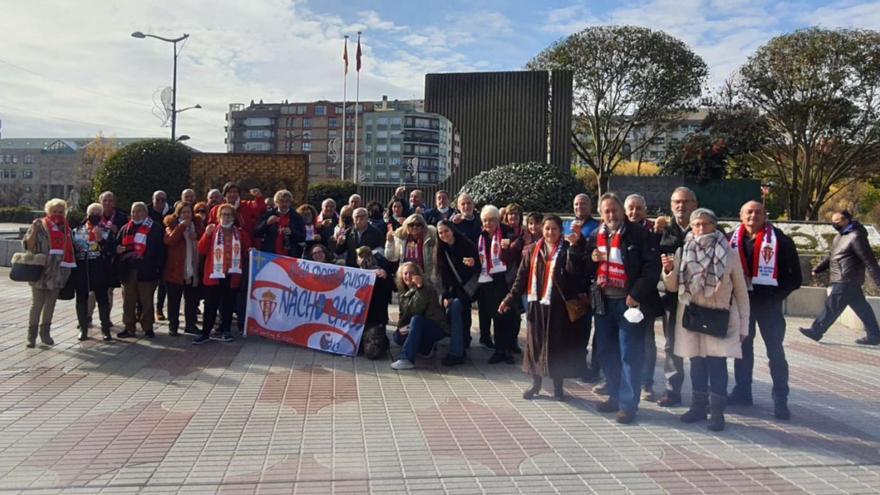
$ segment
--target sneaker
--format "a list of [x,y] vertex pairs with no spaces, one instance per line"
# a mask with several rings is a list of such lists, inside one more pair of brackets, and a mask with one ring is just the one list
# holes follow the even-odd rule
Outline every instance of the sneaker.
[[600,403],[596,407],[597,411],[601,413],[610,413],[617,412],[619,409],[618,403],[610,398]]
[[117,333],[117,338],[132,338],[136,337],[135,333],[134,331],[124,330],[124,331]]
[[817,342],[821,340],[822,335],[810,328],[799,328],[800,333],[809,338]]
[[234,342],[234,338],[230,335],[232,334],[224,333],[219,339],[219,341],[225,343],[229,343]]
[[656,396],[654,391],[652,387],[643,387],[641,394],[641,399],[645,401],[652,402],[656,401]]
[[199,345],[207,343],[211,340],[209,336],[202,335],[198,335],[200,336],[195,337],[191,343],[193,345]]
[[447,355],[441,362],[442,365],[447,367],[459,365],[464,364],[465,360],[464,356],[454,356]]
[[391,364],[391,368],[395,370],[405,370],[412,369],[415,367],[413,362],[405,359],[399,359]]
[[598,395],[608,395],[608,387],[607,382],[604,382],[597,385],[592,388],[592,392]]
[[861,337],[863,338],[856,339],[854,343],[861,345],[880,345],[880,337]]
[[635,420],[636,414],[635,412],[619,411],[615,418],[616,422],[622,424],[631,424]]
[[672,407],[681,405],[682,401],[680,393],[676,393],[671,391],[667,391],[657,402],[658,405],[662,407]]

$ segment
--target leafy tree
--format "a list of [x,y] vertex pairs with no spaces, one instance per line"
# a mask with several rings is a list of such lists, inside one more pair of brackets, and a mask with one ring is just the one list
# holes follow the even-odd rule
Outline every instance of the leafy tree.
[[93,186],[93,197],[97,198],[101,191],[109,190],[114,192],[118,206],[125,209],[134,201],[149,201],[153,192],[160,189],[173,194],[189,187],[189,166],[192,150],[181,143],[163,139],[151,139],[130,144],[122,148],[105,162],[96,175]]
[[690,135],[684,143],[673,144],[667,145],[666,158],[662,165],[662,171],[664,175],[673,175],[684,176],[699,183],[722,179],[726,176],[729,151],[724,138],[716,138],[706,134],[695,133]]
[[[600,193],[607,191],[608,180],[617,166],[631,154],[637,154],[650,144],[651,140],[667,130],[667,125],[686,111],[692,110],[708,73],[706,63],[683,42],[663,32],[635,26],[601,26],[587,28],[555,43],[539,54],[526,65],[529,70],[572,70],[574,80],[574,107],[572,141],[575,151],[597,174]],[[630,151],[625,153],[624,144],[630,144]]]
[[515,201],[527,211],[566,211],[571,208],[571,201],[575,195],[586,191],[584,183],[575,176],[570,169],[563,170],[556,166],[540,162],[530,162],[528,163],[513,163],[482,172],[472,178],[461,188],[460,193],[467,193],[472,196],[477,205],[493,204],[500,207]]
[[328,180],[309,185],[308,192],[308,202],[320,212],[321,204],[325,199],[330,198],[334,199],[339,210],[344,205],[348,204],[349,197],[357,192],[357,185],[353,182],[337,180]]
[[760,164],[781,190],[791,219],[817,219],[821,205],[848,185],[871,176],[880,170],[880,35],[878,31],[810,28],[776,37],[760,48],[739,71],[737,95],[743,105],[758,110],[767,122],[767,140],[754,155]]

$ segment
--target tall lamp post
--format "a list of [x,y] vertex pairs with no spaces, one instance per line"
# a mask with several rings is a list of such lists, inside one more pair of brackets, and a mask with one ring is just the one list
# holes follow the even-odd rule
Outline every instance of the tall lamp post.
[[145,34],[137,30],[130,35],[135,38],[143,39],[148,37],[171,43],[173,46],[173,75],[172,98],[171,127],[171,137],[172,141],[176,140],[176,118],[177,114],[176,105],[176,92],[177,70],[177,62],[178,54],[177,43],[186,39],[190,36],[185,33],[181,36],[177,38],[167,38],[150,34]]

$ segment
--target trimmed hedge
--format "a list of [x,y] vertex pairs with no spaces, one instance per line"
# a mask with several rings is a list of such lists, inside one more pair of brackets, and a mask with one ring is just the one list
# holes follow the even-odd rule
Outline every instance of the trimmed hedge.
[[31,223],[36,218],[43,216],[43,212],[26,207],[0,207],[0,222],[9,223]]
[[335,200],[337,204],[337,209],[341,209],[342,206],[348,203],[349,197],[357,192],[357,187],[355,183],[347,181],[332,180],[309,184],[308,193],[308,202],[320,212],[321,208],[321,204],[326,198],[331,198]]
[[169,198],[189,186],[189,164],[192,152],[190,148],[180,143],[164,139],[152,139],[133,143],[122,148],[109,159],[101,168],[94,179],[91,200],[95,200],[102,191],[109,190],[114,192],[117,206],[125,212],[132,203],[137,201],[150,202],[153,191],[160,190],[169,191]]
[[472,196],[477,206],[492,204],[500,208],[510,203],[515,202],[521,205],[525,211],[570,211],[572,198],[578,194],[587,192],[583,183],[568,169],[563,169],[554,165],[537,162],[528,163],[513,163],[482,172],[472,178],[461,188],[460,193],[467,193]]

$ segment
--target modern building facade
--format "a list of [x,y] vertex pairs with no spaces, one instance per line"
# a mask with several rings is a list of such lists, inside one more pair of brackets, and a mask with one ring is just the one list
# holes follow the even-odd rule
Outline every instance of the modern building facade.
[[[26,206],[38,208],[48,199],[57,197],[77,202],[79,191],[90,186],[96,170],[94,160],[87,155],[86,149],[96,138],[0,138],[0,206]],[[107,142],[119,147],[148,138],[104,138]]]
[[[451,124],[441,116],[424,114],[422,100],[390,101],[386,97],[380,102],[361,102],[357,110],[357,136],[355,136],[355,103],[349,102],[346,111],[345,137],[342,136],[342,103],[329,101],[268,103],[232,104],[227,115],[226,137],[227,151],[237,153],[301,153],[309,156],[309,181],[343,177],[365,183],[393,183],[425,181],[436,183],[453,160]],[[345,144],[345,168],[343,176],[342,163],[343,139]],[[355,143],[357,143],[357,167],[355,167]]]

